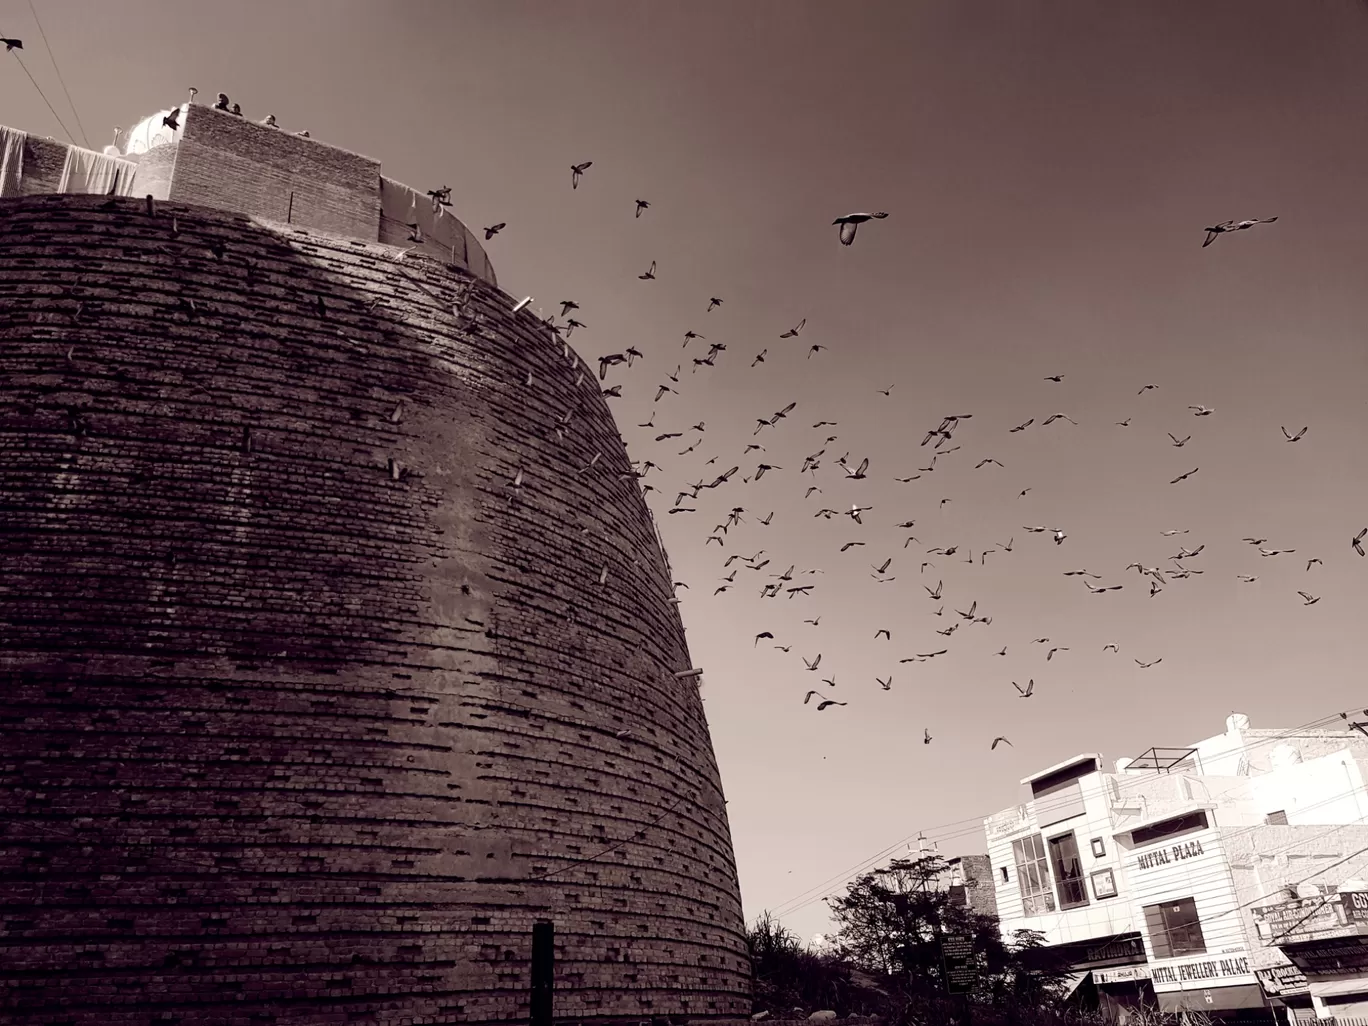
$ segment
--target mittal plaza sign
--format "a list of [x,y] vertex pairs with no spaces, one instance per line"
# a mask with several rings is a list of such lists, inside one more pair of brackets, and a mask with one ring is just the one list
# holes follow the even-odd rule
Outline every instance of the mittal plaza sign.
[[1174,863],[1205,854],[1204,850],[1199,840],[1192,840],[1166,847],[1149,851],[1137,856],[1136,863],[1137,870],[1147,870],[1155,867]]

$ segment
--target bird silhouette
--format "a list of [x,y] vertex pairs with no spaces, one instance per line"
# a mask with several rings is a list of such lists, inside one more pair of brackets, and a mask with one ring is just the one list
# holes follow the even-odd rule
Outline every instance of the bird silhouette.
[[492,226],[484,228],[485,240],[490,241],[496,235],[506,227],[506,222],[501,222]]
[[593,161],[587,161],[582,163],[571,165],[570,169],[572,173],[572,189],[577,189],[580,180],[585,171],[592,166]]
[[1219,235],[1235,231],[1246,230],[1258,224],[1270,224],[1279,219],[1275,216],[1263,219],[1231,220],[1224,221],[1203,230],[1207,233],[1206,239],[1202,244],[1202,248],[1209,246]]
[[833,226],[840,225],[840,241],[843,246],[853,245],[859,225],[873,219],[883,219],[889,216],[887,212],[877,212],[875,213],[853,213],[839,217],[832,222]]
[[635,210],[634,217],[639,218],[644,210],[648,209],[651,205],[649,201],[637,199],[635,202]]

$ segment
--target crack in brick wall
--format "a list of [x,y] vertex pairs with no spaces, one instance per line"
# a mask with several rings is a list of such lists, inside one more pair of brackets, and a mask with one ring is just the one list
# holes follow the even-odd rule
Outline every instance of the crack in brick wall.
[[187,205],[65,195],[0,201],[0,1018],[12,1023],[485,1023],[527,1016],[531,925],[541,917],[557,923],[557,1018],[638,1020],[651,1015],[727,1018],[750,1013],[749,967],[725,802],[697,687],[672,675],[691,665],[662,550],[595,372],[487,282],[396,249]]

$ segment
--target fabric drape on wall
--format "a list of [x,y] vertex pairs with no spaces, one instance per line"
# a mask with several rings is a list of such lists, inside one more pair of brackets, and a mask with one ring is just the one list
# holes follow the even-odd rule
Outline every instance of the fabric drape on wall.
[[0,126],[0,197],[11,197],[19,195],[23,166],[23,152],[27,136],[25,132]]
[[85,194],[131,196],[136,163],[73,146],[68,149],[59,184],[59,192],[66,194]]

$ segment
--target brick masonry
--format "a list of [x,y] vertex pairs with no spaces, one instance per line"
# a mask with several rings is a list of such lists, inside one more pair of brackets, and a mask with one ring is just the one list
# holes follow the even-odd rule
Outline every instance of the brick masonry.
[[749,967],[726,809],[697,687],[672,675],[691,664],[663,553],[594,371],[489,283],[420,255],[208,208],[84,195],[0,200],[0,1022],[22,1024],[494,1023],[527,1016],[531,924],[546,917],[556,922],[558,1019],[733,1018],[749,1014]]

